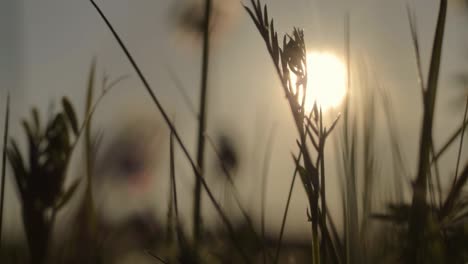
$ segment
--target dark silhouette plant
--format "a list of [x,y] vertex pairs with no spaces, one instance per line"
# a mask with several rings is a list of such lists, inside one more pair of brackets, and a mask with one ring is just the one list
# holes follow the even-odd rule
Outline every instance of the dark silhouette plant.
[[78,139],[79,132],[77,120],[74,109],[68,99],[64,97],[62,101],[62,110],[52,116],[45,125],[41,124],[39,113],[36,108],[32,108],[32,120],[24,120],[22,124],[27,137],[27,151],[22,153],[16,141],[12,139],[8,148],[8,158],[12,167],[18,193],[20,199],[25,231],[30,254],[31,263],[45,264],[52,229],[57,212],[69,201],[79,185],[79,179],[75,180],[66,190],[64,186],[65,177],[75,143]]
[[[328,128],[323,124],[322,109],[316,101],[311,111],[307,113],[305,107],[305,100],[308,90],[307,51],[304,36],[304,31],[295,27],[291,35],[287,34],[283,36],[282,44],[278,39],[278,34],[275,29],[273,19],[269,18],[266,4],[262,7],[260,1],[250,0],[251,7],[243,6],[246,10],[264,41],[268,52],[272,60],[290,108],[298,134],[297,143],[300,155],[296,156],[293,153],[293,158],[307,197],[310,210],[307,211],[307,220],[311,223],[312,235],[312,254],[313,264],[326,263],[328,252],[333,252],[333,242],[328,229],[326,197],[325,192],[325,141],[338,122],[339,115]],[[278,248],[274,262],[278,262],[279,246]],[[338,256],[334,252],[331,256]],[[315,158],[311,155],[315,153]]]

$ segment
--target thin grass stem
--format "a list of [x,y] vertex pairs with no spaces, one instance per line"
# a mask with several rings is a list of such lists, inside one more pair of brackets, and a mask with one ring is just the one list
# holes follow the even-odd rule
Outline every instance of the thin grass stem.
[[434,156],[431,161],[431,163],[433,163],[437,161],[447,150],[461,134],[466,128],[468,126],[468,122],[467,120],[464,124],[455,130],[452,134],[446,141],[438,151],[436,151]]
[[427,218],[426,201],[428,171],[430,170],[430,150],[432,141],[433,121],[438,84],[439,73],[444,35],[447,7],[447,0],[441,0],[438,17],[431,58],[427,88],[425,91],[423,99],[423,121],[421,131],[418,168],[417,176],[414,182],[413,189],[413,195],[408,230],[410,246],[407,250],[407,263],[424,263],[423,249],[424,241],[423,234],[426,227],[421,223],[425,223]]
[[[94,0],[89,0],[104,22],[110,31],[124,53],[140,79],[142,82],[146,90],[155,104],[158,110],[163,117],[164,121],[173,134],[184,155],[189,162],[197,178],[200,179],[201,184],[207,193],[209,198],[223,221],[232,237],[236,241],[235,236],[234,229],[228,218],[216,200],[206,182],[201,175],[200,170],[190,155],[187,148],[169,117],[166,111],[152,90],[149,83],[131,54],[122,40],[112,25],[103,12]],[[235,246],[246,263],[252,263],[245,254],[237,242],[235,241]]]
[[[296,167],[294,171],[292,179],[289,190],[285,208],[283,215],[278,242],[274,259],[274,264],[277,264],[279,259],[280,251],[281,251],[282,243],[285,227],[287,217],[289,210],[289,208],[293,191],[295,182],[298,172],[298,168]],[[302,155],[302,151],[297,154],[298,159],[300,159]]]
[[[261,196],[261,228],[262,240],[265,241],[265,221],[266,201],[266,192],[267,182],[269,170],[271,159],[273,144],[273,140],[276,129],[276,126],[273,127],[267,141],[267,145],[265,151],[263,166]],[[267,262],[267,256],[266,247],[263,247],[263,263],[266,264]]]
[[[456,181],[459,169],[460,161],[462,153],[465,130],[465,128],[464,125],[461,134],[460,142],[458,152],[456,165],[455,174],[455,181]],[[468,106],[468,96],[467,96],[465,108],[463,120],[462,124],[466,122],[467,122]]]
[[195,109],[195,107],[189,96],[188,97],[187,91],[183,85],[181,81],[176,74],[168,64],[167,69],[169,75],[174,83],[176,88],[180,93],[185,103],[194,117],[198,120],[199,116],[199,115]]
[[7,148],[7,144],[9,129],[10,104],[10,98],[9,91],[7,96],[6,111],[5,115],[4,132],[3,143],[2,166],[1,178],[0,201],[0,253],[2,249],[3,219],[4,203],[5,189],[6,167]]
[[204,20],[203,29],[203,43],[202,58],[201,79],[201,83],[198,126],[197,147],[197,164],[200,171],[200,177],[196,179],[194,192],[193,223],[193,231],[195,246],[197,250],[199,240],[203,229],[201,215],[202,206],[201,199],[202,199],[201,192],[201,182],[199,178],[204,177],[204,160],[205,138],[205,134],[207,118],[207,93],[208,83],[209,61],[209,44],[210,32],[209,28],[210,22],[212,0],[205,0]]

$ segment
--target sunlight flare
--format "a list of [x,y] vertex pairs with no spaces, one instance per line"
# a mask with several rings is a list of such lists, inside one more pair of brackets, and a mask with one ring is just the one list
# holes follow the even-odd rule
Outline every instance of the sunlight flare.
[[[305,111],[310,112],[315,101],[325,111],[339,106],[345,97],[346,93],[346,81],[347,75],[345,66],[341,59],[331,53],[323,52],[317,52],[308,52],[307,57],[307,64],[308,80],[305,104]],[[300,103],[302,100],[302,93],[299,97]]]

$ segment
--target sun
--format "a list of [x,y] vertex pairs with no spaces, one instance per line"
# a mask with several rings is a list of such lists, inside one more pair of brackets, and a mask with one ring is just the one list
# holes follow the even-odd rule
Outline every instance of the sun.
[[347,74],[345,65],[338,57],[331,53],[325,52],[314,52],[307,52],[307,64],[308,80],[306,97],[305,102],[305,111],[310,112],[315,101],[324,111],[338,107],[346,95],[346,84]]

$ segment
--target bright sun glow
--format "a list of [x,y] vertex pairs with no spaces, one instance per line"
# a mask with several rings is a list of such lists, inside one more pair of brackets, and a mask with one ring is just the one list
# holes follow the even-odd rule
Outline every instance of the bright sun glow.
[[346,94],[346,80],[347,76],[346,72],[346,68],[343,62],[337,57],[331,53],[313,52],[309,52],[307,55],[307,61],[308,83],[307,92],[305,102],[305,111],[310,112],[316,100],[318,104],[325,111],[329,109],[337,107],[343,100]]

